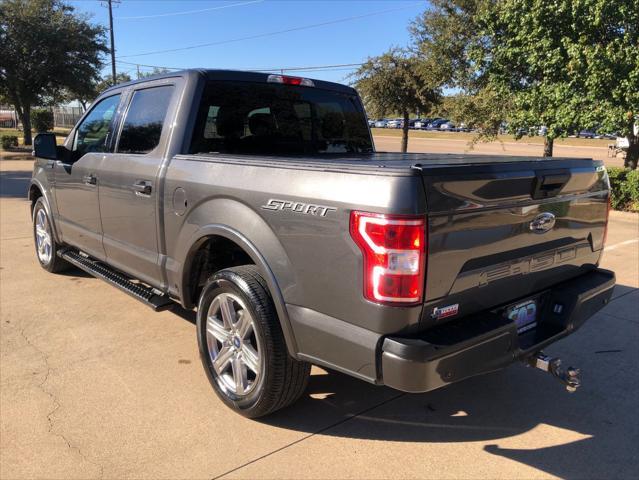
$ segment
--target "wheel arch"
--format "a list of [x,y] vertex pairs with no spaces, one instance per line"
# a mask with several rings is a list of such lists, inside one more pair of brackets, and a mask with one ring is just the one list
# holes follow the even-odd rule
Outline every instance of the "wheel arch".
[[28,190],[27,197],[30,203],[30,213],[32,217],[36,201],[40,198],[43,198],[43,204],[47,214],[52,230],[56,242],[60,243],[60,236],[59,236],[51,207],[51,203],[49,199],[50,191],[45,188],[36,178],[31,180]]
[[[276,276],[267,259],[253,242],[237,229],[225,224],[207,224],[198,229],[191,238],[188,249],[181,264],[181,269],[178,274],[182,305],[186,308],[192,308],[195,304],[191,297],[192,291],[197,286],[191,285],[191,274],[197,254],[206,242],[216,238],[221,238],[232,243],[242,250],[256,267],[266,282],[277,312],[289,353],[293,358],[297,358],[297,347],[281,288]],[[277,243],[279,248],[282,248],[274,235],[269,231]]]

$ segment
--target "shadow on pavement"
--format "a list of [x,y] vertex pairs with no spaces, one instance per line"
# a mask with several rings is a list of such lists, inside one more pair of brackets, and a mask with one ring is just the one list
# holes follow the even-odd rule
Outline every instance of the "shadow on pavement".
[[[323,375],[313,375],[304,398],[291,407],[262,421],[273,426],[330,436],[397,442],[494,442],[483,447],[486,452],[511,459],[563,478],[636,478],[639,471],[639,416],[636,405],[639,376],[636,369],[638,357],[639,323],[599,314],[573,336],[548,349],[583,370],[584,386],[575,394],[568,394],[559,382],[544,373],[516,364],[504,370],[480,377],[475,377],[439,390],[423,394],[402,394],[383,387],[376,387],[334,372]],[[547,426],[567,431],[545,441],[538,433],[534,441],[545,445],[541,448],[512,449],[499,447],[499,441]],[[377,405],[358,413],[348,406],[368,397],[381,398]],[[318,416],[331,416],[342,419],[319,431],[312,429]],[[386,389],[385,395],[379,396],[379,389]],[[632,287],[622,287],[622,291],[631,291]]]
[[28,190],[32,172],[30,171],[2,171],[0,174],[0,198],[18,198],[27,199]]
[[[639,412],[637,408],[639,321],[604,312],[617,312],[614,306],[625,302],[626,312],[635,307],[627,305],[635,288],[622,285],[616,288],[613,301],[603,313],[590,320],[579,332],[549,349],[553,353],[566,354],[566,361],[583,368],[584,386],[575,394],[567,394],[558,382],[542,373],[516,364],[502,371],[470,379],[430,393],[412,395],[370,385],[342,374],[331,372],[313,375],[303,398],[293,406],[262,420],[266,424],[292,430],[327,436],[395,442],[491,442],[484,447],[485,452],[514,460],[562,478],[639,478]],[[557,436],[547,440],[552,446],[518,449],[500,447],[498,442],[546,426],[567,431],[568,442],[557,446]],[[0,197],[26,198],[31,171],[6,171],[0,173]],[[195,313],[175,306],[173,313],[190,323],[195,324]],[[84,272],[74,269],[68,275],[85,276]],[[318,431],[318,419],[326,419],[325,426]]]

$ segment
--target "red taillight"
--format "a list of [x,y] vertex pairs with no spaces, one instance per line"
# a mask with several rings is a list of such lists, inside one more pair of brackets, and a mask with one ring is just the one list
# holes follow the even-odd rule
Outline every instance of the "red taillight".
[[288,76],[282,75],[273,74],[268,76],[267,82],[272,83],[278,83],[288,85],[292,85],[313,87],[315,86],[313,81],[309,79],[305,78]]
[[605,222],[604,233],[603,237],[602,248],[604,248],[607,240],[608,229],[609,215],[611,208],[611,197],[609,194],[607,201],[606,221]]
[[406,304],[420,303],[423,297],[426,249],[426,237],[425,218],[421,216],[389,215],[352,211],[350,219],[350,232],[353,239],[363,253],[364,261],[364,295],[366,299],[379,303]]

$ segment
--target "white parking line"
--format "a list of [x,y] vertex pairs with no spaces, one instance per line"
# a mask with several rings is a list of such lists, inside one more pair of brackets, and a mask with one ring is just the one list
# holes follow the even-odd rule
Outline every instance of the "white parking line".
[[603,251],[607,251],[614,250],[619,247],[639,242],[639,239],[632,239],[624,241],[605,247]]

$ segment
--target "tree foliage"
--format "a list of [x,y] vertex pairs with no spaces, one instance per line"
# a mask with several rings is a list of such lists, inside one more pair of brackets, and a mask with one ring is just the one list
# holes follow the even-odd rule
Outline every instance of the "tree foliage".
[[367,110],[370,114],[380,117],[395,112],[400,112],[404,120],[402,142],[402,151],[407,152],[409,114],[418,111],[427,114],[440,99],[440,89],[424,71],[415,56],[399,49],[392,49],[380,56],[370,58],[353,74],[355,86],[362,96]]
[[486,12],[492,9],[495,0],[430,0],[430,6],[408,26],[414,43],[414,49],[424,70],[451,88],[458,88],[469,94],[476,93],[483,84],[480,73],[477,68],[476,52],[483,47],[483,36],[479,33],[481,19]]
[[124,83],[131,81],[133,79],[126,73],[117,73],[115,81],[114,82],[111,74],[107,75],[100,79],[100,81],[96,84],[95,89],[95,93],[94,98],[105,90],[117,84]]
[[33,126],[38,133],[43,132],[52,131],[54,127],[54,119],[53,112],[48,108],[34,108],[31,113],[31,121]]
[[166,73],[170,73],[170,70],[163,68],[157,67],[153,67],[153,70],[148,72],[140,72],[139,74],[139,78],[144,78],[152,76]]
[[32,106],[50,104],[75,92],[85,95],[98,81],[102,55],[107,52],[103,27],[91,24],[86,16],[76,14],[72,6],[60,0],[3,0],[0,5],[0,95],[6,96],[15,107],[23,124],[25,144],[31,144],[31,129],[30,114]]
[[[545,153],[552,155],[552,140],[584,128],[595,128],[607,132],[617,132],[628,137],[631,145],[627,160],[635,165],[639,153],[639,143],[632,126],[639,121],[639,0],[434,0],[431,7],[412,25],[412,32],[426,65],[439,71],[451,86],[460,87],[470,100],[479,104],[473,108],[483,120],[483,133],[495,134],[499,117],[508,122],[511,132],[521,134],[544,124],[548,129]],[[496,99],[492,108],[485,101],[486,97]],[[447,41],[452,48],[445,48]]]

